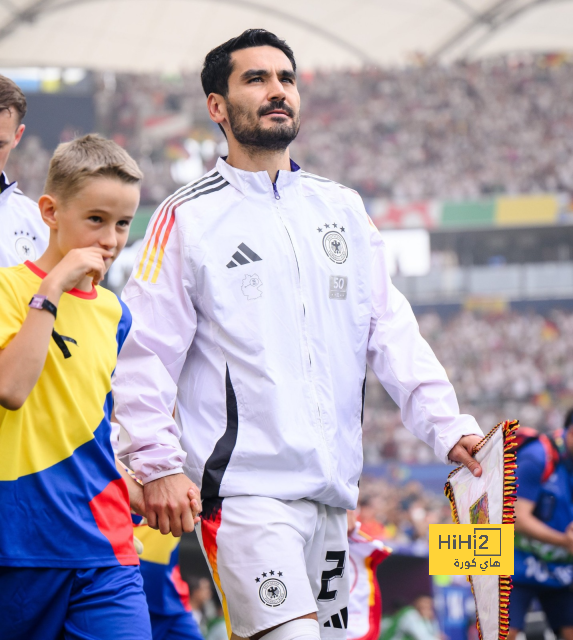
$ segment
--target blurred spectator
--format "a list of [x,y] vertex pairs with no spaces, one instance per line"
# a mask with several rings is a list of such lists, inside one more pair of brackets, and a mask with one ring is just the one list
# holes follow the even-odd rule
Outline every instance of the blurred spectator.
[[215,617],[209,621],[205,640],[228,640],[228,635],[222,606],[216,593],[213,598],[215,602],[216,612]]
[[212,609],[214,605],[212,601],[213,595],[212,583],[210,579],[205,577],[199,577],[191,575],[187,580],[189,587],[189,601],[192,613],[199,626],[204,637],[205,637],[207,632],[208,620],[213,617],[214,612],[206,610],[210,607]]
[[359,509],[357,516],[361,523],[363,531],[373,537],[380,538],[396,551],[400,551],[401,547],[406,547],[421,555],[427,552],[429,524],[451,523],[451,513],[449,503],[443,495],[425,491],[419,482],[410,482],[401,486],[383,479],[363,476],[360,483]]
[[416,598],[411,606],[405,607],[392,616],[383,619],[383,624],[381,640],[443,640],[443,637],[439,629],[434,610],[433,598],[429,595],[421,595]]

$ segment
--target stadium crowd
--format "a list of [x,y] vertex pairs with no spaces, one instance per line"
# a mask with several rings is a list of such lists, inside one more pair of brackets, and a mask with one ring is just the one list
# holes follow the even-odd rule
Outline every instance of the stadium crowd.
[[[461,312],[446,322],[436,314],[424,314],[418,318],[421,330],[446,370],[456,390],[462,412],[474,415],[485,432],[502,420],[518,418],[523,425],[549,432],[561,427],[566,410],[573,404],[573,314],[555,310],[551,315],[506,313],[492,316],[483,316],[469,312]],[[368,375],[364,425],[365,458],[367,463],[374,464],[386,460],[398,460],[405,463],[426,463],[436,461],[432,451],[403,428],[399,412],[392,401],[373,376]]]
[[[293,157],[307,170],[353,187],[366,197],[385,197],[393,199],[471,199],[495,193],[570,192],[573,188],[573,62],[564,56],[524,54],[483,60],[468,64],[310,73],[302,73],[299,80],[303,109],[303,126],[293,146]],[[139,162],[144,171],[143,203],[156,204],[181,183],[200,175],[214,163],[216,154],[225,146],[223,136],[209,120],[197,74],[170,77],[101,74],[98,78],[95,98],[99,120],[97,128],[123,145]],[[15,152],[13,173],[29,195],[40,194],[48,154],[38,149],[37,141],[30,139]],[[188,163],[185,171],[172,170],[174,163]],[[20,171],[19,167],[31,167],[35,170]]]

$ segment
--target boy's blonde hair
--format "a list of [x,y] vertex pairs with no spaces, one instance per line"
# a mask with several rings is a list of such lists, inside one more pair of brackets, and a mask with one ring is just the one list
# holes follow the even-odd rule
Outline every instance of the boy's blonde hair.
[[55,151],[50,162],[45,188],[45,193],[57,196],[64,201],[77,194],[86,180],[90,178],[103,177],[115,178],[127,184],[139,185],[143,177],[142,173],[134,159],[116,143],[97,134],[89,134],[69,142],[60,144]]

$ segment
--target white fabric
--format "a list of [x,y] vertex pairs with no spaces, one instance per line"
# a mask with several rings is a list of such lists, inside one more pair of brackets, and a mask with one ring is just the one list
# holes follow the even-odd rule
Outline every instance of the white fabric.
[[313,638],[320,639],[320,630],[318,622],[312,619],[299,619],[292,620],[282,625],[265,635],[266,640],[312,640]]
[[[355,508],[362,465],[361,418],[363,385],[367,362],[401,408],[404,425],[433,448],[445,463],[449,451],[464,434],[482,434],[473,417],[459,414],[458,403],[445,371],[420,333],[410,305],[389,279],[382,236],[370,221],[357,192],[300,171],[278,173],[276,200],[268,173],[236,170],[220,159],[206,183],[222,178],[230,184],[215,192],[203,187],[205,195],[184,203],[185,187],[181,192],[159,273],[155,273],[159,250],[147,275],[131,276],[122,294],[133,315],[133,325],[120,354],[113,384],[117,419],[121,425],[120,454],[144,483],[181,469],[200,486],[206,462],[227,429],[226,367],[237,399],[238,436],[221,481],[220,496],[261,495],[283,499],[309,498],[332,506]],[[331,260],[323,246],[327,226],[344,238],[349,254],[341,265]],[[262,259],[229,269],[227,265],[242,242]],[[333,280],[347,277],[347,299],[336,299]],[[156,225],[174,209],[161,206],[151,220],[147,237]],[[157,246],[166,240],[162,229]],[[171,416],[177,398],[177,415]]]
[[[470,507],[482,496],[487,493],[488,501],[489,524],[503,524],[504,450],[503,433],[501,427],[497,427],[495,433],[490,439],[480,450],[475,457],[482,467],[482,476],[478,478],[474,477],[465,467],[455,474],[450,480],[454,493],[460,524],[471,524],[470,517]],[[499,636],[499,577],[495,575],[473,575],[471,579],[473,587],[477,613],[482,631],[482,640],[497,640]]]
[[348,567],[350,590],[348,609],[348,632],[347,636],[349,640],[364,637],[370,630],[372,618],[376,615],[376,623],[379,623],[381,612],[376,613],[375,591],[376,571],[378,556],[384,552],[385,546],[383,542],[367,536],[360,531],[361,525],[358,521],[354,530],[348,539],[349,547],[349,560]]
[[[49,238],[49,229],[42,219],[37,204],[23,194],[17,187],[17,183],[15,182],[5,188],[0,195],[0,267],[6,267],[15,266],[28,260],[34,261],[46,250]],[[4,174],[3,179],[7,181]]]
[[[317,612],[322,639],[345,640],[346,632],[340,614],[348,603],[349,584],[346,570],[348,545],[347,538],[347,520],[345,510],[306,500],[284,501],[268,498],[246,496],[223,499],[220,509],[220,525],[216,534],[216,562],[222,595],[226,600],[231,626],[233,633],[244,638],[307,614]],[[338,562],[326,561],[327,552],[343,552],[342,575],[329,578],[327,573],[337,569]],[[208,524],[201,522],[198,536],[204,551],[208,544],[205,529]],[[265,592],[274,586],[278,591],[277,604],[272,604]],[[332,615],[341,621],[338,628],[332,625]],[[319,600],[322,592],[328,594],[327,599]],[[205,554],[212,571],[211,558]]]

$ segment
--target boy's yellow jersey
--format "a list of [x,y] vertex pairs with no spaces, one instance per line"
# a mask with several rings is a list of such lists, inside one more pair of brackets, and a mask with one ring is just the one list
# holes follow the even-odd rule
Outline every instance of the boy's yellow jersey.
[[[74,341],[65,340],[72,357],[65,358],[55,341],[51,340],[45,365],[37,383],[22,407],[15,412],[0,408],[0,565],[48,567],[92,567],[139,563],[133,546],[131,521],[126,485],[116,470],[110,440],[110,419],[113,403],[111,395],[111,377],[116,365],[117,356],[131,325],[130,311],[114,294],[100,287],[94,287],[90,293],[72,290],[61,297],[54,329],[59,334]],[[19,331],[28,313],[28,303],[38,289],[45,274],[31,262],[14,267],[0,269],[0,348],[5,348]]]

